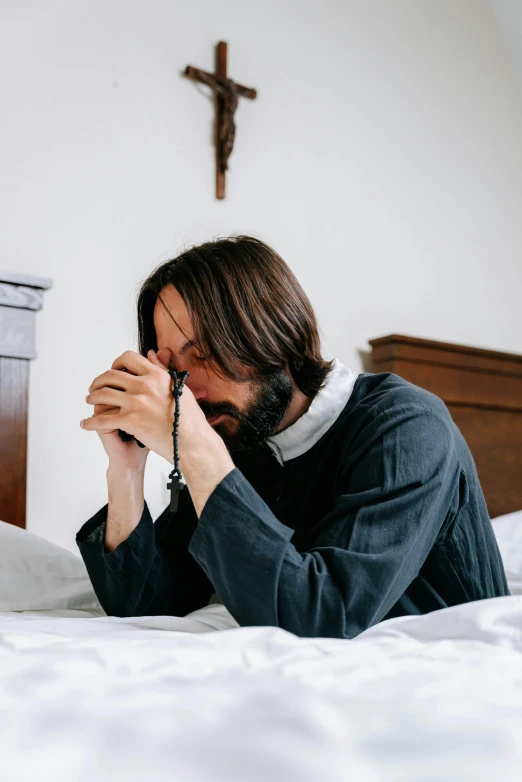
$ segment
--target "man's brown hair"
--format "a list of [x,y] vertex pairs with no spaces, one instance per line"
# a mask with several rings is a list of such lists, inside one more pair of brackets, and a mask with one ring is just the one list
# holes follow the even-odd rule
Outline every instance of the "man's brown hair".
[[333,362],[323,360],[320,350],[320,338],[316,319],[311,303],[291,269],[275,251],[258,239],[248,236],[235,236],[195,246],[156,268],[143,284],[138,297],[139,351],[145,357],[149,349],[158,350],[153,320],[154,308],[161,290],[171,283],[184,300],[192,325],[197,348],[208,358],[209,364],[220,376],[238,381],[248,380],[251,372],[256,376],[263,376],[278,370],[288,370],[302,393],[311,397],[322,387]]

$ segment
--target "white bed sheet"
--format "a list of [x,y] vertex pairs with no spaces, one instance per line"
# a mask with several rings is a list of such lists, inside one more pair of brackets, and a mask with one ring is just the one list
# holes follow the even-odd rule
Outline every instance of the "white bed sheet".
[[514,512],[492,519],[492,523],[503,562],[509,589],[512,595],[522,595],[522,510]]
[[34,780],[103,782],[107,780],[269,782],[432,781],[520,780],[522,764],[522,597],[504,597],[460,606],[420,617],[406,617],[379,624],[352,641],[301,639],[277,628],[238,628],[222,605],[209,606],[185,618],[66,618],[32,613],[0,613],[0,753],[3,782]]

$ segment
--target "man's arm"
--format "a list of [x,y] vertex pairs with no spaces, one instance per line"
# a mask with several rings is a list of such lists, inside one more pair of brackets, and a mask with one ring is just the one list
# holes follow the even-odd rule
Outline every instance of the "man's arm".
[[[136,524],[136,515],[126,517],[123,512],[126,505],[135,513],[136,505],[131,498],[122,496],[112,520],[117,523],[110,532],[110,506],[105,506],[83,525],[75,538],[99,601],[108,615],[119,616],[168,615],[182,616],[207,604],[214,590],[205,574],[188,551],[189,542],[196,528],[197,518],[189,493],[186,488],[180,495],[179,508],[175,514],[166,509],[154,524],[145,501],[141,516]],[[104,544],[107,537],[114,543],[118,535],[128,535],[111,550]],[[117,489],[123,493],[121,483]]]
[[[172,463],[172,440],[173,398],[170,390],[171,382],[164,365],[153,351],[149,351],[150,361],[130,351],[113,363],[113,368],[95,379],[91,385],[86,401],[94,406],[94,416],[81,422],[84,428],[97,431],[109,458],[107,475],[109,503],[83,526],[77,536],[77,542],[101,605],[108,614],[123,616],[170,614],[181,616],[208,603],[213,590],[208,579],[188,551],[188,544],[198,522],[189,491],[194,490],[200,504],[234,466],[222,440],[210,427],[188,388],[183,392],[180,432],[181,453],[185,453],[183,433],[186,428],[189,444],[193,444],[191,463],[194,467],[188,489],[182,492],[176,515],[166,510],[154,525],[143,497],[143,482],[146,459],[150,447]],[[142,449],[133,441],[122,441],[117,433],[120,428],[136,435],[147,447]],[[202,501],[200,491],[207,492]]]
[[137,472],[117,469],[109,466],[107,473],[108,495],[108,508],[104,539],[106,550],[112,553],[119,544],[126,540],[137,526],[143,514],[144,506],[144,471]]
[[225,606],[241,625],[275,625],[301,636],[352,637],[383,619],[415,578],[442,529],[458,483],[450,423],[443,415],[414,403],[397,405],[397,409],[377,412],[356,437],[340,466],[338,494],[332,511],[316,525],[319,532],[307,543],[306,551],[297,551],[291,541],[294,531],[280,522],[238,469],[228,474],[206,501],[189,549],[214,585]]

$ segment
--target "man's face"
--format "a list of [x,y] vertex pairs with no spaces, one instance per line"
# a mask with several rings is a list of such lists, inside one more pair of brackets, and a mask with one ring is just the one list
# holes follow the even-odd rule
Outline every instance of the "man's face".
[[171,367],[178,372],[189,371],[189,376],[186,382],[206,416],[208,421],[224,440],[228,447],[236,451],[250,449],[261,443],[278,429],[292,400],[293,388],[290,377],[282,370],[268,377],[252,377],[248,382],[239,382],[222,378],[213,371],[196,346],[192,344],[193,330],[185,303],[174,286],[168,285],[162,290],[154,310],[154,324],[157,338],[158,350],[169,348],[172,354]]

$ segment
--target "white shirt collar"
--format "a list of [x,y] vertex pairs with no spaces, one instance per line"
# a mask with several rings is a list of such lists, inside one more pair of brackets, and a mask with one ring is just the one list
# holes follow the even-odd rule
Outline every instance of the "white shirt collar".
[[348,402],[358,375],[342,364],[338,359],[334,359],[334,363],[331,370],[327,376],[325,385],[315,396],[307,411],[293,424],[282,431],[268,438],[267,442],[276,455],[280,463],[300,456],[312,447],[328,430],[338,417]]

